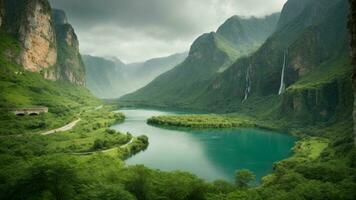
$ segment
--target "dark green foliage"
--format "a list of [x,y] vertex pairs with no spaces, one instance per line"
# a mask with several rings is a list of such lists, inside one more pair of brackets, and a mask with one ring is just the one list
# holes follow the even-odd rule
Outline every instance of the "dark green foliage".
[[237,171],[236,170],[235,177],[235,183],[238,188],[247,188],[251,182],[255,180],[255,176],[250,170],[246,169],[242,169]]
[[111,129],[106,129],[106,132],[109,134],[115,134],[117,132],[115,130]]
[[207,115],[190,115],[168,116],[155,116],[148,119],[147,122],[148,124],[161,126],[166,127],[175,127],[198,128],[224,128],[245,127],[258,127],[257,122],[252,119],[248,117],[238,116],[231,117],[227,116],[217,115],[211,114]]
[[10,188],[10,190],[2,194],[2,199],[69,199],[75,195],[76,195],[76,190],[79,186],[79,181],[77,173],[74,166],[73,160],[64,159],[60,159],[52,160],[47,159],[45,160],[39,160],[35,161],[32,165],[23,171],[21,177],[12,177],[15,178],[19,178]]
[[127,147],[128,151],[126,155],[123,157],[128,158],[142,151],[146,150],[149,144],[148,137],[144,135],[142,135],[133,140],[131,144]]
[[95,139],[92,149],[95,150],[100,150],[105,148],[106,144],[106,142],[102,140],[98,139],[96,141]]

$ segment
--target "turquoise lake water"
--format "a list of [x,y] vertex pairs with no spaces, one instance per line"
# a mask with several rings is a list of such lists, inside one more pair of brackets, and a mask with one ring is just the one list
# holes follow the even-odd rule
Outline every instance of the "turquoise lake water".
[[295,137],[285,134],[257,129],[224,129],[202,130],[187,129],[179,130],[170,130],[147,125],[146,120],[152,116],[176,114],[175,113],[151,110],[136,109],[132,110],[119,110],[127,115],[124,123],[111,127],[122,132],[129,132],[136,136],[144,134],[149,137],[149,146],[147,150],[136,155],[126,161],[128,165],[142,164],[148,167],[168,171],[180,170],[190,172],[206,180],[211,181],[219,179],[227,180],[232,182],[234,178],[234,172],[239,169],[249,169],[255,173],[257,180],[259,180],[271,171],[273,163],[283,159],[291,155],[291,149],[296,141]]

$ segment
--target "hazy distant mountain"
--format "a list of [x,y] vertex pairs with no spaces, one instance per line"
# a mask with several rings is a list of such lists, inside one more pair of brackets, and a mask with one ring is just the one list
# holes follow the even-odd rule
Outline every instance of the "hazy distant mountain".
[[159,75],[171,69],[183,61],[186,57],[188,53],[179,53],[166,57],[156,58],[140,63],[125,64],[117,58],[104,58],[85,55],[83,58],[86,68],[87,77],[86,80],[87,87],[98,97],[103,98],[116,98],[128,93],[133,92],[147,84]]
[[90,56],[88,55],[84,55],[83,60],[85,64],[86,70],[86,85],[95,96],[104,98],[108,98],[114,96],[112,95],[120,94],[124,93],[125,89],[123,86],[126,81],[124,78],[123,68],[125,64],[118,60],[115,61],[99,57]]
[[172,105],[183,104],[198,97],[209,85],[214,77],[226,70],[237,58],[246,56],[255,51],[265,40],[269,36],[273,33],[278,21],[279,13],[263,18],[246,18],[234,16],[229,19],[219,27],[218,31],[204,34],[195,40],[190,49],[189,55],[185,61],[173,69],[163,74],[158,77],[148,85],[134,93],[122,97],[122,100],[135,101],[145,103],[153,104],[157,103],[161,105]]

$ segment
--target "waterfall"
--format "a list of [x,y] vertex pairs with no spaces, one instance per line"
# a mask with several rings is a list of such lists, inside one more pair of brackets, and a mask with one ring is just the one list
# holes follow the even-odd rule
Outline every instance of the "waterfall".
[[285,84],[285,70],[287,63],[287,57],[288,51],[284,51],[284,58],[282,71],[281,76],[281,81],[279,90],[278,95],[282,95],[280,94],[284,93],[286,87]]
[[250,74],[252,69],[250,68],[252,68],[251,63],[247,69],[246,76],[246,83],[245,96],[243,102],[246,101],[251,90],[251,79],[250,75],[251,76]]

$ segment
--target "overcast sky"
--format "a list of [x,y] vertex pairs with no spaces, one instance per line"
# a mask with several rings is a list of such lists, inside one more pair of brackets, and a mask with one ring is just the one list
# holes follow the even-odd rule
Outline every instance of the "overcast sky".
[[146,60],[150,58],[159,57],[189,50],[190,45],[196,37],[206,32],[214,31],[228,18],[234,15],[251,16],[262,16],[280,11],[286,0],[50,0],[52,7],[62,9],[66,11],[69,21],[74,27],[79,38],[81,51],[84,54],[108,57],[116,57],[126,62],[134,62]]

